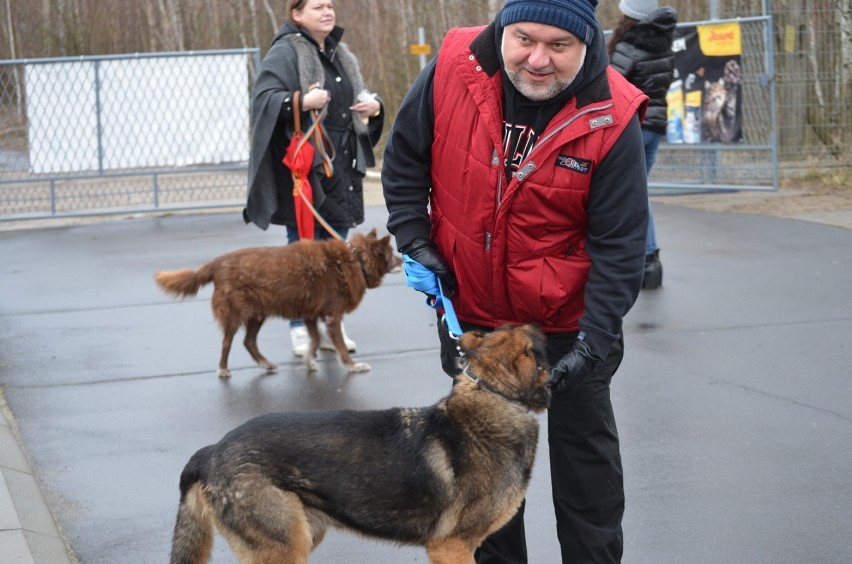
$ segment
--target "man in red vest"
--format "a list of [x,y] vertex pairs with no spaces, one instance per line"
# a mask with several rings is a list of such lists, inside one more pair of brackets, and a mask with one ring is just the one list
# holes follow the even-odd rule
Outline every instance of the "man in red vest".
[[[399,251],[436,275],[464,330],[490,330],[505,324],[535,323],[547,334],[553,396],[547,417],[553,498],[563,562],[619,562],[622,555],[623,480],[618,438],[608,386],[623,357],[622,320],[637,298],[643,279],[648,211],[646,175],[640,121],[648,98],[609,67],[604,37],[594,13],[598,0],[509,0],[488,27],[450,29],[438,54],[417,78],[402,104],[387,141],[381,176],[389,214],[388,229],[395,235]],[[522,509],[506,527],[487,540],[478,553],[478,562],[527,562]],[[451,375],[459,373],[453,336],[439,323],[442,366]]]

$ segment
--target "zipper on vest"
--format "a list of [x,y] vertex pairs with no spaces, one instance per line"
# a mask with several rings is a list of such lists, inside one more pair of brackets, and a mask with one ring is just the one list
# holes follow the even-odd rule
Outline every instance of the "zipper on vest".
[[[496,198],[494,216],[491,221],[496,224],[496,218],[500,210],[505,177],[506,174],[504,165],[496,148],[495,147],[492,157],[492,164],[497,168],[497,183]],[[492,233],[485,231],[485,251],[491,251],[491,245]]]
[[502,196],[503,186],[503,181],[505,177],[505,167],[503,167],[499,154],[496,148],[495,148],[492,155],[492,166],[496,167],[497,171],[497,185],[496,204],[495,209],[499,209]]
[[614,106],[614,102],[599,106],[588,108],[571,117],[546,136],[538,140],[533,148],[530,152],[525,162],[530,160],[535,153],[537,149],[544,145],[544,143],[570,125],[578,119],[590,113],[606,110]]

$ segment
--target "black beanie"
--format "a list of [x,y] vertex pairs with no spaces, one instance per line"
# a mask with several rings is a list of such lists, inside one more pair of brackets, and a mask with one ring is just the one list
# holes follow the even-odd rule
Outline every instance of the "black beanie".
[[505,26],[519,22],[532,22],[549,25],[563,29],[572,33],[587,45],[592,43],[597,23],[594,12],[599,1],[595,0],[507,0],[502,11],[501,25]]

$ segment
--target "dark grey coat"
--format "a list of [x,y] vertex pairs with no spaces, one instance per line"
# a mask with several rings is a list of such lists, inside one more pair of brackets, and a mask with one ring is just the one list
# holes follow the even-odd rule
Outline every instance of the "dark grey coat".
[[650,98],[644,121],[642,127],[661,133],[666,133],[667,111],[666,94],[672,81],[675,66],[672,48],[673,36],[678,16],[672,7],[661,7],[627,31],[616,45],[611,58],[611,65]]
[[[363,222],[364,216],[362,179],[368,167],[375,166],[373,148],[380,138],[384,122],[384,111],[364,125],[360,124],[359,116],[348,109],[355,101],[355,97],[364,87],[357,60],[340,40],[343,30],[338,26],[327,39],[324,54],[308,33],[288,21],[281,27],[260,67],[253,91],[251,112],[252,134],[249,164],[247,205],[243,213],[246,222],[252,222],[265,231],[271,223],[296,227],[292,189],[293,184],[290,170],[283,165],[282,160],[293,134],[293,93],[298,90],[304,93],[311,84],[320,83],[331,95],[327,115],[323,122],[334,147],[334,175],[328,179],[323,174],[318,154],[311,175],[314,205],[325,220],[338,230],[349,229]],[[306,130],[310,124],[309,112],[302,112],[301,117],[302,129]]]

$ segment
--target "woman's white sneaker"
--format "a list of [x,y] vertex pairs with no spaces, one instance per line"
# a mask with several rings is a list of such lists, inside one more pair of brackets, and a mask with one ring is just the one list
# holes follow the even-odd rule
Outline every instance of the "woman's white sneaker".
[[[320,335],[320,349],[334,351],[335,347],[330,340],[325,322],[321,320],[318,324]],[[355,342],[347,335],[345,328],[341,322],[341,331],[345,345],[350,353],[356,352],[357,346]]]
[[290,331],[291,343],[294,356],[300,357],[304,357],[308,350],[310,342],[310,338],[307,330],[305,326],[301,325],[299,326],[291,327]]

